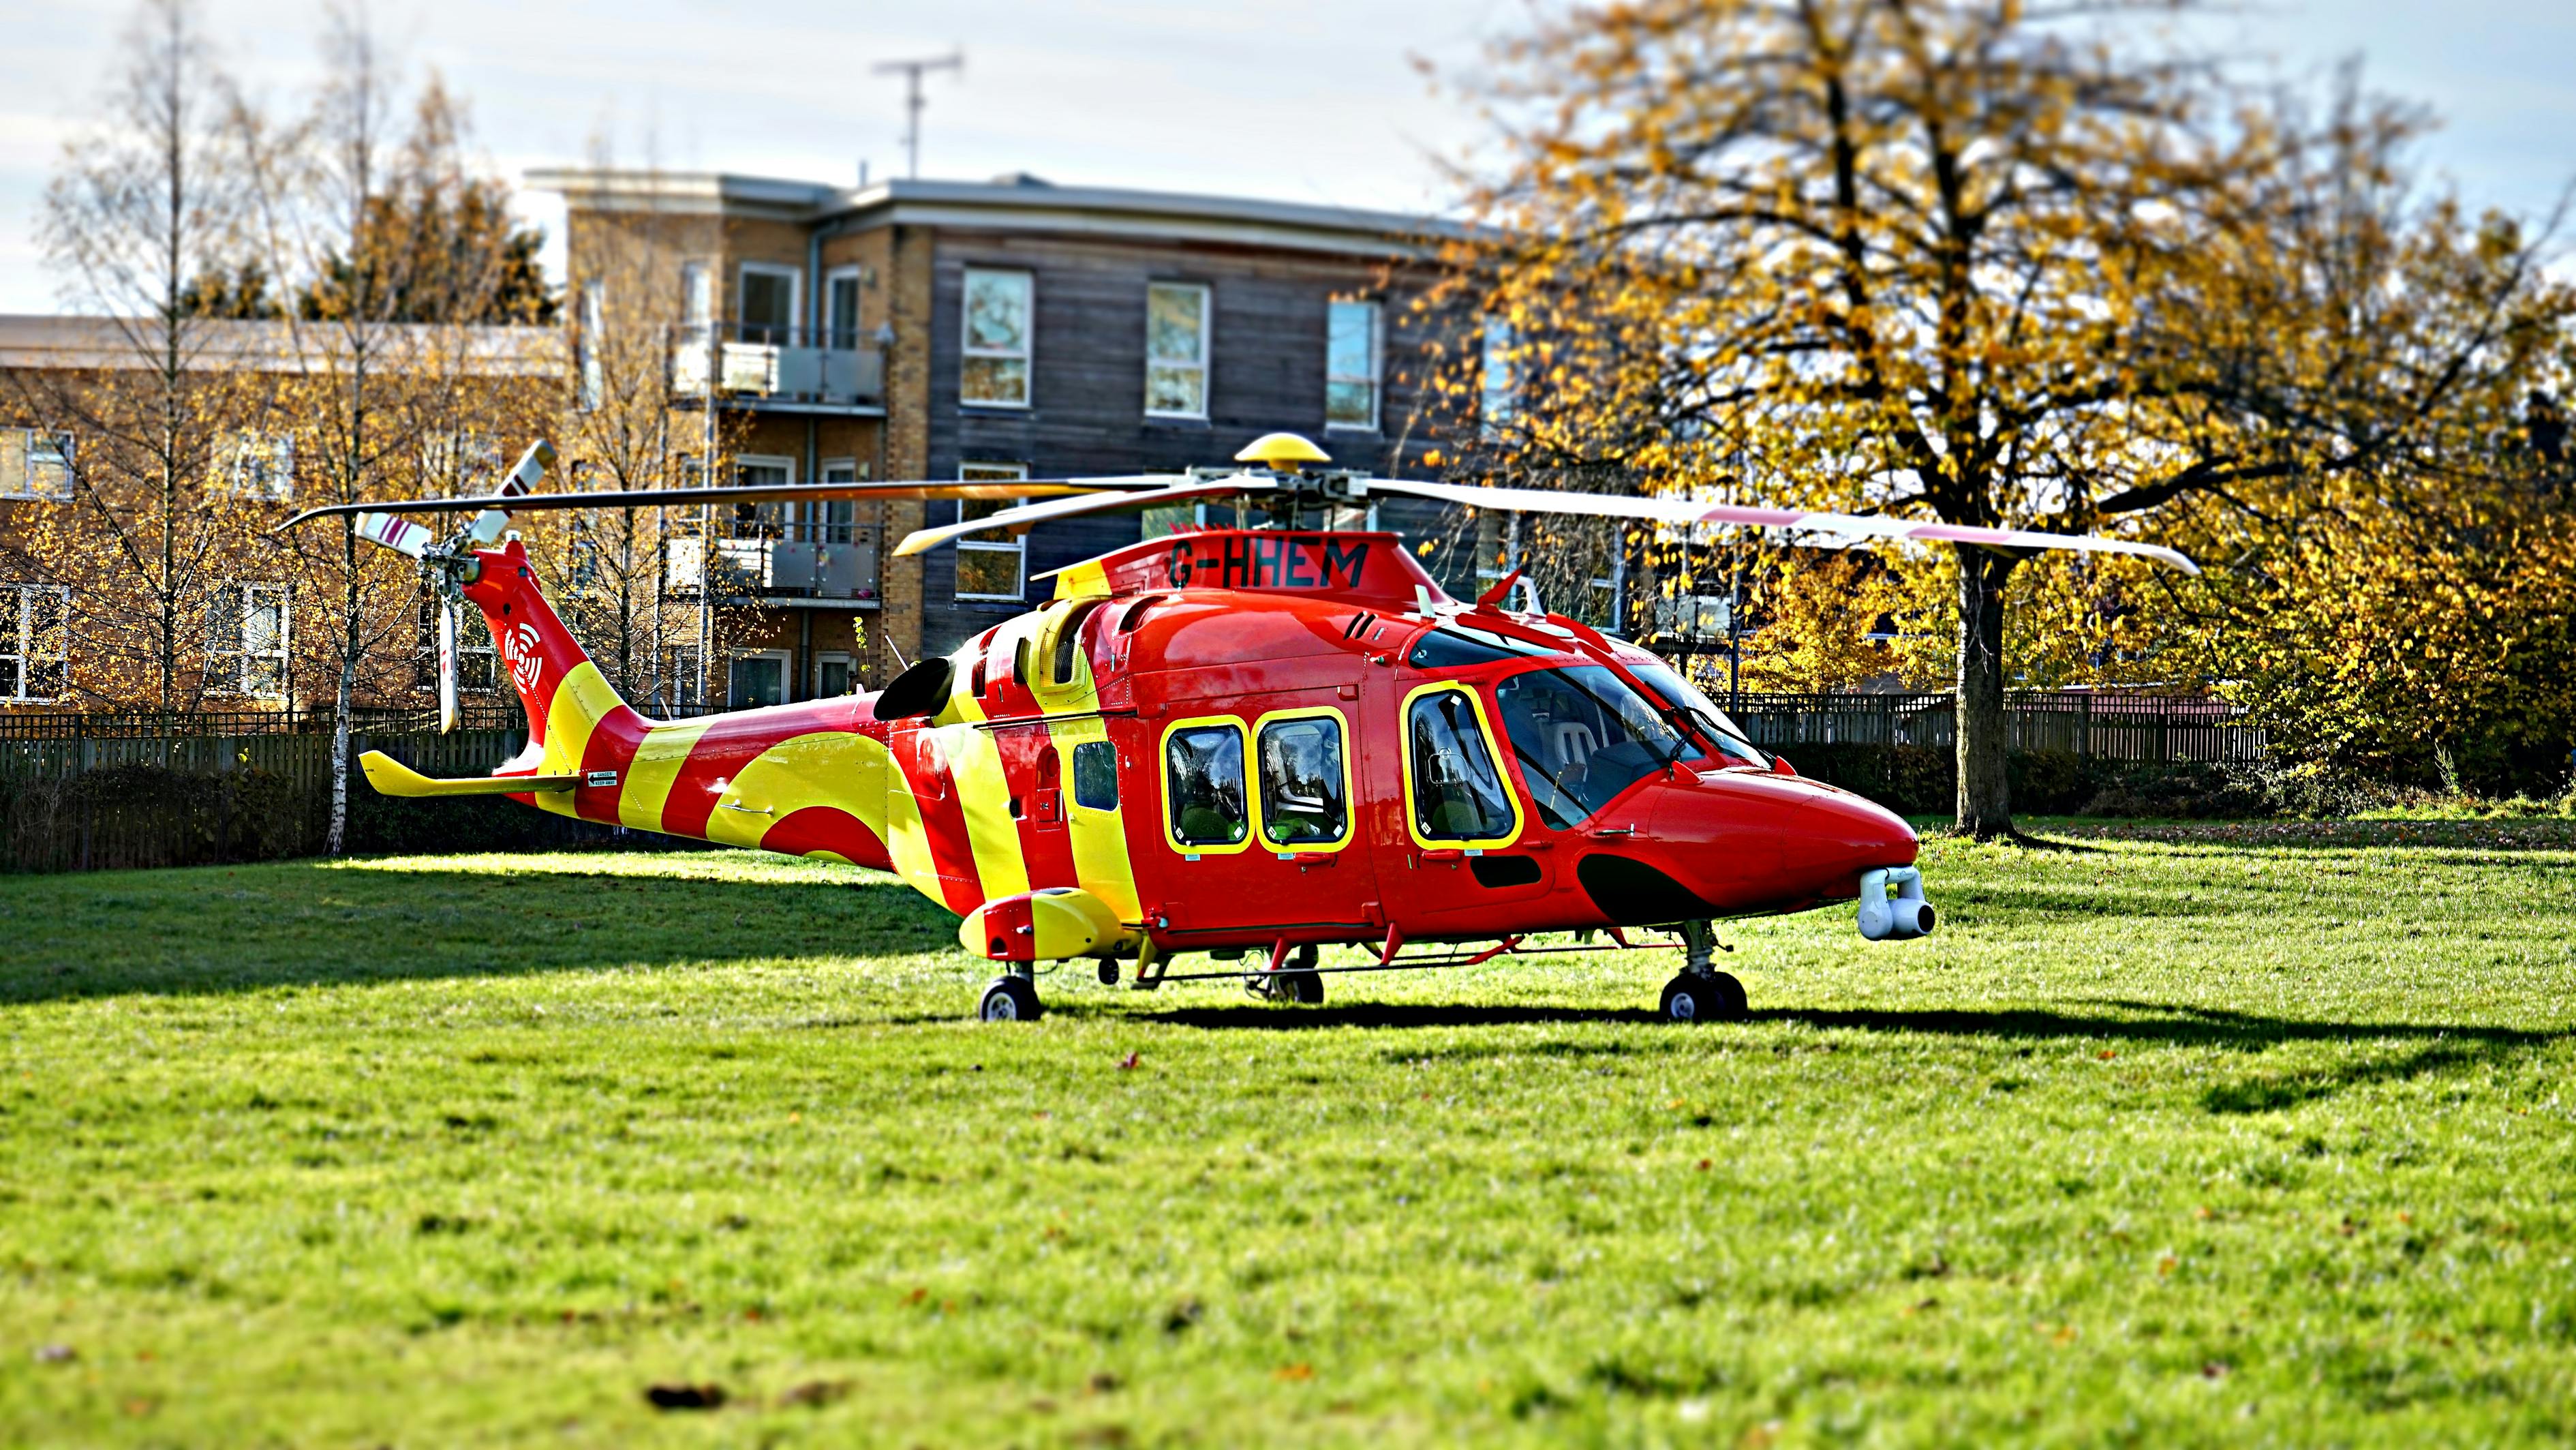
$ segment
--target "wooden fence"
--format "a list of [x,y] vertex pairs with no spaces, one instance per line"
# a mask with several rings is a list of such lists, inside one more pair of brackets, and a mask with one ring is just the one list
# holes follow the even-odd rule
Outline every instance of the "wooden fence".
[[[2239,712],[2223,702],[2193,697],[2094,694],[2089,692],[2015,692],[2008,698],[2006,716],[2011,750],[2060,752],[2080,757],[2129,762],[2238,762],[2264,759],[2268,744],[2264,730],[2238,723]],[[1923,746],[1951,751],[1956,743],[1955,701],[1947,694],[1745,694],[1736,717],[1754,743],[1786,753],[1801,745]]]

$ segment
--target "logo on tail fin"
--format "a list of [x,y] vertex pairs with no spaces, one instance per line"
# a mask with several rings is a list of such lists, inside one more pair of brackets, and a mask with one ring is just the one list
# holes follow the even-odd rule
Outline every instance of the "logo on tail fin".
[[541,638],[539,631],[532,623],[523,620],[504,633],[501,640],[503,654],[508,659],[513,680],[522,691],[534,691],[542,669]]

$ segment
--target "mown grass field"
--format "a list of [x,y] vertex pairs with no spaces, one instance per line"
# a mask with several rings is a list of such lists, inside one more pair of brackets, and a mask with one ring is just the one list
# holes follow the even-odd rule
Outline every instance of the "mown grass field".
[[[1327,1008],[1274,1007],[1213,984],[1141,994],[1059,974],[1035,1026],[967,1021],[983,973],[955,949],[948,918],[877,875],[736,855],[427,858],[0,881],[0,1443],[145,1445],[1671,1443],[2474,1444],[2566,1442],[2576,1417],[2576,827],[2412,821],[2330,827],[2099,828],[2058,851],[1934,842],[1925,859],[1943,935],[1870,947],[1839,912],[1728,928],[1755,1019],[1686,1029],[1650,1017],[1667,958],[1602,955],[1429,975],[1332,977]],[[656,1410],[648,1385],[721,1385],[721,1408]]]

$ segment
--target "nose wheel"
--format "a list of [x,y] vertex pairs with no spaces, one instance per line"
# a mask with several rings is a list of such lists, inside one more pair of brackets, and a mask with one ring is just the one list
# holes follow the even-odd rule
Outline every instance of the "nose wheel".
[[1004,976],[994,980],[983,995],[978,1014],[982,1021],[1036,1021],[1042,1014],[1042,1006],[1033,982],[1026,977]]
[[1696,973],[1684,971],[1665,986],[1661,998],[1661,1012],[1666,1019],[1675,1022],[1740,1021],[1749,1011],[1748,999],[1741,982],[1731,974],[1723,972]]

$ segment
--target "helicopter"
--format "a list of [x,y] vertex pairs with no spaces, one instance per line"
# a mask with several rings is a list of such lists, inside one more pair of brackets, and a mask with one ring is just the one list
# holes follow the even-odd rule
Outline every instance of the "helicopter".
[[[1510,607],[1518,570],[1470,602],[1450,597],[1392,532],[1333,526],[1376,497],[1680,524],[1720,523],[1838,539],[1916,539],[1995,549],[2073,549],[2142,555],[2196,574],[2183,554],[2145,542],[1730,505],[1384,478],[1341,469],[1304,437],[1272,433],[1242,450],[1231,469],[1042,481],[866,483],[538,493],[555,451],[538,441],[487,496],[317,507],[280,526],[351,514],[357,535],[415,559],[438,602],[440,728],[457,722],[456,655],[463,606],[479,608],[529,720],[527,748],[488,777],[434,780],[375,750],[360,761],[372,788],[395,797],[494,795],[585,820],[887,871],[957,916],[963,949],[1000,965],[977,1007],[985,1021],[1037,1020],[1039,971],[1087,959],[1104,986],[1233,979],[1283,1003],[1320,1004],[1327,973],[1463,966],[1532,955],[1669,946],[1683,957],[1658,1006],[1674,1022],[1726,1021],[1749,1010],[1742,982],[1715,966],[1716,922],[1854,902],[1861,937],[1898,942],[1935,931],[1909,824],[1866,798],[1810,779],[1759,746],[1684,675],[1645,649],[1560,614]],[[1029,499],[978,518],[910,533],[894,553],[914,555],[969,534],[1100,512],[1230,499],[1245,527],[1182,527],[1056,572],[1053,598],[938,657],[915,661],[878,691],[678,720],[649,720],[621,699],[544,598],[511,519],[530,510],[852,499]],[[445,537],[405,515],[471,514]],[[1325,946],[1361,947],[1356,965],[1323,966]],[[1183,954],[1206,955],[1214,970],[1174,972]]]

